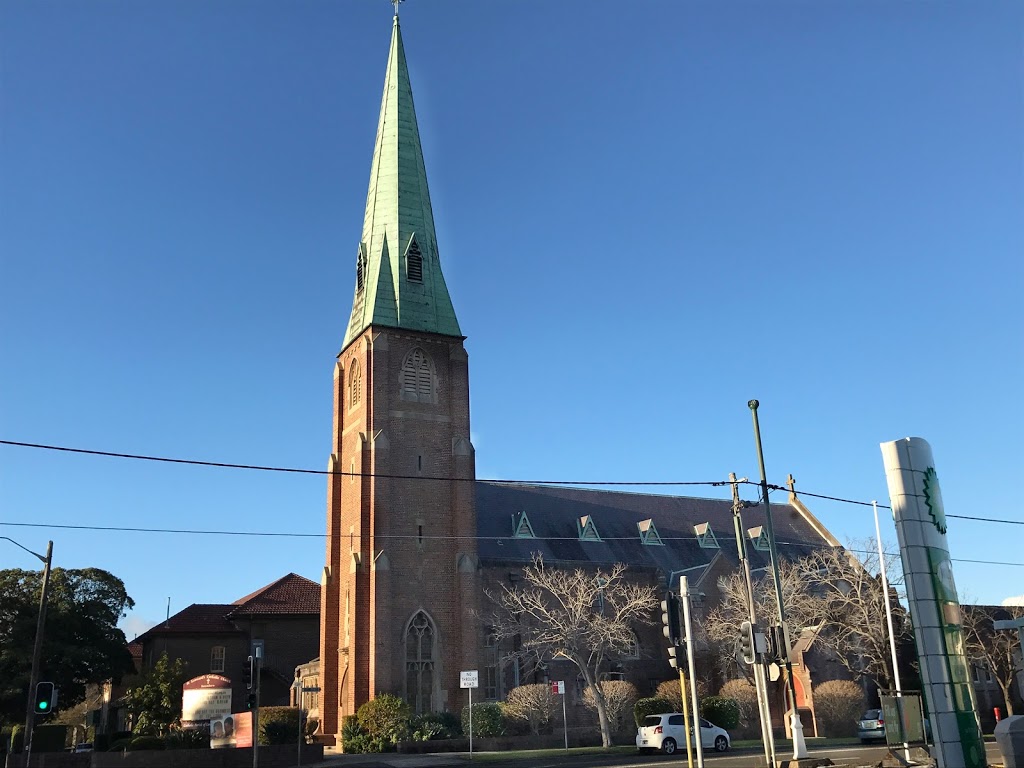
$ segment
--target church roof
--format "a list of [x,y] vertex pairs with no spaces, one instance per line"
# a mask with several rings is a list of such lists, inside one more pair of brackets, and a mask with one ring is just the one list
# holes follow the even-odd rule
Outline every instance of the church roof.
[[350,320],[343,344],[343,349],[370,325],[380,325],[461,337],[461,332],[440,267],[434,222],[410,81],[399,22],[396,14],[394,21],[371,170],[362,234],[357,256],[357,281]]
[[[476,501],[480,559],[486,564],[529,562],[533,552],[540,552],[546,560],[600,566],[624,563],[631,567],[652,569],[667,577],[689,568],[695,578],[718,557],[737,562],[731,501],[722,500],[549,486],[476,482]],[[798,506],[772,504],[773,523],[780,557],[793,560],[821,547],[832,546],[833,542],[821,534],[816,520],[809,519]],[[743,522],[748,531],[765,523],[762,505],[743,509]],[[768,551],[756,549],[748,536],[747,550],[752,570],[766,566],[770,563]],[[600,532],[600,538],[581,535],[580,519],[587,518]],[[527,516],[533,537],[523,536],[523,513]],[[654,525],[657,536],[644,535]]]

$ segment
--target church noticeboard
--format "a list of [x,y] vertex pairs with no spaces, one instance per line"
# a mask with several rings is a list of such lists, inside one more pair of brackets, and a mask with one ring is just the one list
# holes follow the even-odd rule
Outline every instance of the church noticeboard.
[[210,720],[221,718],[231,714],[231,704],[232,692],[230,679],[221,675],[208,674],[194,678],[184,683],[182,699],[182,714],[181,718],[183,727],[195,727],[201,724],[205,725]]

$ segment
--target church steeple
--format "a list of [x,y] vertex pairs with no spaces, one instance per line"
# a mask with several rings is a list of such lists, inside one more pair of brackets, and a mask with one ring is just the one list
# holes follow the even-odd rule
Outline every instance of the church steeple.
[[440,267],[435,229],[409,76],[397,12],[394,20],[362,232],[357,256],[355,297],[343,348],[347,347],[367,326],[377,325],[462,337],[461,332]]

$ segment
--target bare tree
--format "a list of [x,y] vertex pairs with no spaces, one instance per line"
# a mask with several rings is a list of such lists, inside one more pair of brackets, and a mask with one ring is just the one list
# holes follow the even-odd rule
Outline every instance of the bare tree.
[[[817,550],[795,562],[781,561],[779,567],[790,635],[794,641],[804,628],[818,628],[820,638],[842,664],[857,677],[870,677],[884,687],[895,687],[885,608],[885,596],[879,575],[877,547],[872,539],[865,542],[853,542],[850,549],[832,548]],[[747,617],[746,599],[743,581],[738,573],[720,580],[723,602],[706,617],[705,628],[709,639],[716,643],[727,668],[734,663],[738,624]],[[777,612],[774,582],[766,572],[754,581],[754,598],[759,624],[774,625]],[[910,625],[905,612],[893,593],[891,603],[897,643],[909,635]],[[902,580],[897,556],[887,556],[886,566],[891,592]],[[747,665],[738,665],[743,675],[750,675]],[[852,551],[864,554],[858,559]]]
[[[1014,715],[1012,687],[1018,673],[1023,670],[1019,637],[1016,631],[994,630],[993,625],[994,609],[984,606],[962,605],[962,616],[965,644],[968,655],[977,663],[983,664],[991,673],[1002,691],[1008,715]],[[1011,618],[1024,618],[1024,606],[1006,606],[996,610],[1008,612]]]
[[529,684],[516,687],[509,691],[503,709],[506,715],[515,719],[528,722],[532,734],[539,734],[540,728],[553,718],[558,708],[558,695],[552,692],[550,684]]
[[490,620],[498,638],[521,637],[521,656],[534,656],[541,664],[559,656],[570,661],[580,670],[588,688],[593,688],[604,748],[612,744],[607,702],[597,683],[604,664],[609,658],[627,652],[635,639],[631,624],[653,624],[652,615],[657,605],[654,587],[633,583],[625,578],[626,565],[616,564],[608,571],[565,570],[546,566],[541,555],[535,552],[531,564],[523,568],[525,587],[509,587],[502,584],[497,592],[487,591],[488,596],[500,609]]
[[[881,687],[895,688],[895,681],[886,611],[886,597],[881,580],[876,540],[870,539],[862,542],[852,542],[849,550],[835,548],[816,551],[799,562],[799,566],[810,588],[819,596],[820,608],[819,621],[823,622],[821,638],[846,668],[858,678],[869,677]],[[885,566],[890,589],[889,599],[897,645],[910,636],[911,626],[905,610],[897,598],[895,585],[902,584],[902,575],[898,555],[887,555]],[[852,556],[851,551],[856,551],[860,558]]]

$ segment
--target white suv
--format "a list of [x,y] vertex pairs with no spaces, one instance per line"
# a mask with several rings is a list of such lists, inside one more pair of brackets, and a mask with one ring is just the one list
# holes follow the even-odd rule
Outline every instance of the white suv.
[[[673,754],[679,749],[686,749],[687,735],[683,713],[664,713],[646,716],[637,731],[636,746],[640,752],[659,749],[668,754]],[[719,752],[726,752],[731,746],[730,736],[726,731],[701,717],[700,722],[701,744],[703,749],[714,749]]]

